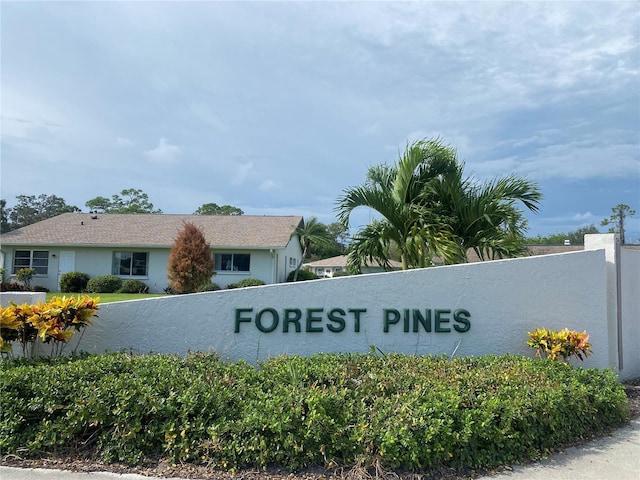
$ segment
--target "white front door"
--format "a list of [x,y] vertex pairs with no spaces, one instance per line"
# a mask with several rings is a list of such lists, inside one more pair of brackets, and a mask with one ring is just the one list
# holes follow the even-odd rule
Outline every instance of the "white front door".
[[75,270],[75,251],[60,251],[59,254],[58,282],[58,288],[61,275],[65,273],[71,272]]

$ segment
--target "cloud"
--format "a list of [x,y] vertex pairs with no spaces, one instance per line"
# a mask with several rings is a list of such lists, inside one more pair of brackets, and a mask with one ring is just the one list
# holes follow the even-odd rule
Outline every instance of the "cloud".
[[127,147],[133,145],[133,141],[127,138],[123,137],[117,137],[116,141],[116,145],[119,147]]
[[236,185],[238,186],[244,184],[248,179],[251,175],[254,166],[253,162],[247,162],[249,163],[239,164],[230,182],[232,185]]
[[633,144],[599,145],[591,145],[584,142],[572,142],[568,143],[553,145],[537,150],[533,156],[520,160],[519,171],[529,174],[537,178],[558,178],[583,179],[609,177],[637,176],[640,169],[640,161],[638,157],[638,146]]
[[170,144],[163,136],[159,141],[158,145],[154,148],[146,151],[145,154],[150,161],[157,163],[168,164],[177,162],[182,153],[182,150],[179,146]]
[[266,179],[268,180],[263,181],[258,188],[261,191],[268,191],[273,189],[278,185],[272,180],[270,179]]

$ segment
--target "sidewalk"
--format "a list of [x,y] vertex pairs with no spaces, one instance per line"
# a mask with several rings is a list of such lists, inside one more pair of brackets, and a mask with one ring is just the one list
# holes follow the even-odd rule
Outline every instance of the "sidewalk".
[[[628,426],[614,431],[610,435],[578,447],[572,447],[545,460],[525,466],[516,466],[510,471],[483,477],[477,480],[640,480],[640,418],[635,418]],[[150,477],[134,474],[119,474],[103,472],[79,473],[58,470],[38,469],[25,469],[0,466],[0,480],[7,480],[154,480],[158,477]],[[174,477],[165,480],[181,480]]]

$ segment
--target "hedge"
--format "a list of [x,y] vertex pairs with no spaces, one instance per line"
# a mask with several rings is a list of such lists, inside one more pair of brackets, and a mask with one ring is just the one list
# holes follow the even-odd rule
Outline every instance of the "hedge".
[[106,462],[142,463],[146,458],[163,456],[173,462],[196,462],[223,469],[279,467],[294,470],[313,465],[323,467],[358,465],[419,470],[444,467],[486,468],[540,457],[561,446],[624,423],[630,417],[625,393],[612,371],[574,368],[564,363],[508,355],[471,358],[422,357],[401,355],[326,354],[309,357],[278,357],[253,367],[243,362],[228,363],[211,354],[191,354],[187,356],[114,354],[44,361],[4,360],[0,374],[0,451],[32,457],[40,452],[92,447]]

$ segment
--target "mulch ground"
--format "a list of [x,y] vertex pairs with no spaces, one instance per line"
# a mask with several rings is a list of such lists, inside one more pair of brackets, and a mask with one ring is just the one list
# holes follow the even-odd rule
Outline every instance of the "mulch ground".
[[[369,479],[392,480],[464,480],[476,478],[494,472],[447,469],[436,469],[420,473],[396,471],[386,471],[382,469],[369,470],[359,467],[354,467],[329,471],[319,468],[311,468],[301,472],[292,473],[281,470],[240,471],[235,473],[223,472],[201,465],[182,464],[173,465],[162,459],[150,460],[145,464],[133,467],[117,464],[105,464],[92,453],[80,453],[75,451],[73,455],[46,456],[35,459],[23,459],[14,455],[0,456],[0,465],[28,468],[43,468],[62,469],[81,472],[106,471],[117,473],[136,473],[142,475],[158,477],[173,477],[208,480],[365,480]],[[628,399],[632,418],[640,418],[640,378],[623,383]]]

